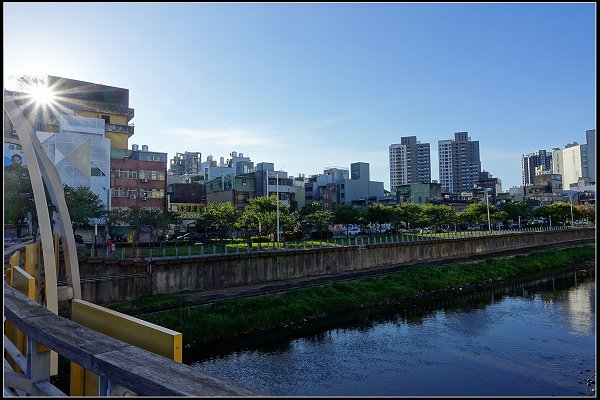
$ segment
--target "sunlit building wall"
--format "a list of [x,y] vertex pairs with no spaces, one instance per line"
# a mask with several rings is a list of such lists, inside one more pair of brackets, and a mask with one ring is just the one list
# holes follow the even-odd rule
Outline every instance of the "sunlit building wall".
[[36,131],[36,134],[49,158],[55,165],[62,183],[75,188],[80,186],[87,187],[99,197],[106,206],[110,207],[109,187],[110,157],[110,140],[104,137],[105,131],[105,123],[103,119],[61,114],[56,117],[55,124],[47,124],[54,126],[53,132]]
[[47,76],[48,87],[55,93],[55,99],[62,109],[79,116],[94,118],[100,118],[105,120],[105,136],[110,140],[112,149],[128,149],[128,140],[134,133],[134,125],[129,123],[134,116],[134,110],[129,107],[129,90],[121,88],[88,82],[53,76]]

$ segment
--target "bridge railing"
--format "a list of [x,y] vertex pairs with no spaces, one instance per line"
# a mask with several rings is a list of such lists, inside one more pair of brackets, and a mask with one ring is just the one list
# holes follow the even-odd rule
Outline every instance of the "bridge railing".
[[[117,385],[128,389],[135,394],[145,396],[262,396],[261,393],[233,382],[203,373],[191,367],[110,337],[52,313],[12,287],[4,282],[4,317],[13,324],[27,336],[29,350],[42,345],[93,372],[99,376],[99,394],[104,395],[111,395],[111,388]],[[5,376],[33,388],[34,395],[40,395],[40,388],[46,388],[46,395],[63,395],[57,389],[49,387],[49,378],[46,367],[49,360],[38,358],[39,352],[30,351],[25,364],[25,359],[20,359],[20,366],[24,373],[20,374],[5,369]],[[5,339],[5,351],[10,342]]]

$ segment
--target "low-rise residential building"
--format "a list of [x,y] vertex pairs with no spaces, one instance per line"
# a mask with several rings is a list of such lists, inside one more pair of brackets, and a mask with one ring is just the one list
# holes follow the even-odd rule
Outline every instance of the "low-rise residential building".
[[398,204],[405,203],[421,204],[434,203],[442,200],[442,185],[438,183],[410,183],[412,184],[400,185],[398,186],[396,192],[396,200]]
[[182,153],[176,153],[174,157],[170,161],[169,174],[178,176],[182,175],[186,175],[193,176],[198,175],[202,173],[201,164],[201,152],[187,152]]
[[473,195],[483,201],[486,201],[485,197],[487,193],[489,203],[496,205],[497,203],[497,197],[498,193],[502,192],[502,186],[500,178],[494,178],[491,173],[486,171],[482,171],[479,175],[479,179],[475,182],[473,190]]
[[257,163],[254,174],[255,178],[255,195],[258,197],[264,196],[266,197],[278,195],[279,200],[284,203],[289,205],[291,210],[297,209],[298,205],[295,197],[297,190],[292,177],[288,177],[288,173],[285,171],[275,171],[273,163],[265,162]]
[[226,160],[222,156],[217,164],[212,155],[207,156],[207,160],[201,164],[201,168],[200,175],[203,175],[205,181],[209,181],[215,178],[229,174],[233,176],[237,175],[250,173],[254,171],[254,164],[249,157],[244,157],[243,153],[238,153],[234,151],[230,153],[230,158]]
[[127,208],[133,206],[144,208],[166,208],[166,197],[167,153],[149,151],[147,146],[142,146],[142,151],[134,143],[131,150],[111,149],[111,195],[113,208]]
[[206,182],[206,199],[207,203],[220,203],[231,202],[238,210],[242,210],[249,204],[249,200],[255,196],[255,177],[254,173],[250,173],[234,176],[228,174]]
[[[365,207],[378,201],[383,199],[385,193],[384,191],[383,182],[370,181],[369,164],[363,162],[351,163],[350,170],[338,167],[331,167],[324,170],[324,174],[314,175],[309,178],[309,182],[305,183],[305,198],[307,203],[316,201],[321,202],[323,209],[329,209],[338,205],[353,205]],[[321,196],[327,196],[325,199]]]
[[524,200],[528,201],[534,205],[538,206],[552,204],[553,202],[562,200],[563,195],[562,184],[562,178],[560,174],[552,173],[548,173],[546,174],[540,174],[535,176],[534,184],[525,187]]

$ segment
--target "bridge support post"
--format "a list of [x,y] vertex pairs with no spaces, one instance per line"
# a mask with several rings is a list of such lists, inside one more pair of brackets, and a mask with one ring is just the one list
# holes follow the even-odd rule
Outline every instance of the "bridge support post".
[[31,381],[36,382],[49,380],[50,376],[50,351],[45,348],[41,348],[35,340],[28,336],[27,341],[27,368],[26,375]]

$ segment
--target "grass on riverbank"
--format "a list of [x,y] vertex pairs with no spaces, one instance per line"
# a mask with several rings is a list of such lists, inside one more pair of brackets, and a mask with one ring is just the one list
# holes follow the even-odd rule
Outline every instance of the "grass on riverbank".
[[[450,265],[436,265],[407,268],[384,277],[371,277],[356,281],[333,283],[323,286],[243,299],[222,300],[209,308],[198,306],[144,316],[144,320],[181,332],[185,343],[208,342],[234,336],[238,334],[270,328],[357,309],[387,301],[395,301],[421,294],[480,283],[492,280],[522,276],[572,263],[595,259],[595,244],[559,250],[534,251],[528,255],[505,259],[490,259],[479,262]],[[142,299],[136,306],[148,307],[180,304],[184,294]],[[113,309],[126,312],[122,305],[113,305]],[[136,305],[131,301],[129,308]]]

